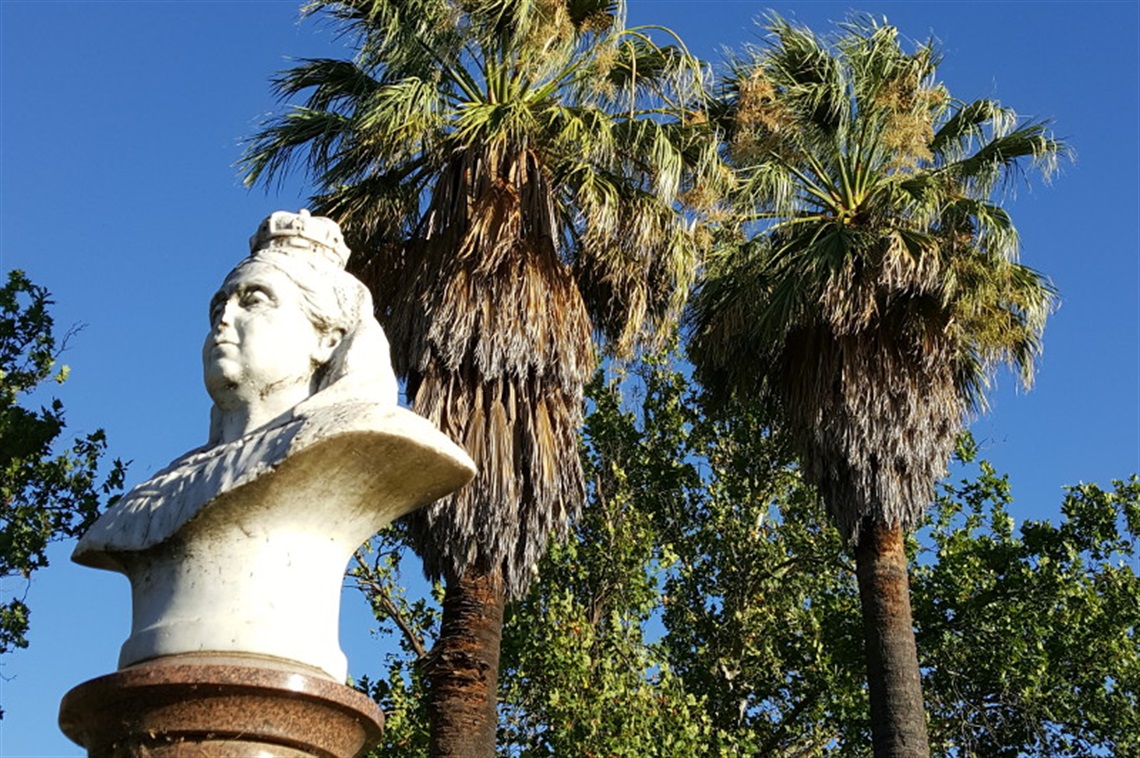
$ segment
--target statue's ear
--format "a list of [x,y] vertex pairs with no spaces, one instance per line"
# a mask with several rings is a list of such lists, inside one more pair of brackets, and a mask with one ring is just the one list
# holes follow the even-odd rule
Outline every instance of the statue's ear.
[[343,329],[331,329],[319,335],[318,343],[313,355],[313,360],[316,365],[322,366],[328,363],[334,353],[343,341],[345,333]]

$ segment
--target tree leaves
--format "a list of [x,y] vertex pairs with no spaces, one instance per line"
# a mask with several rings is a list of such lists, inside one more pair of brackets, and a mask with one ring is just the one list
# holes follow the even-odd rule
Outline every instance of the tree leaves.
[[311,3],[306,11],[332,18],[354,43],[353,61],[304,60],[274,80],[284,105],[249,142],[241,165],[247,183],[268,183],[297,167],[304,170],[317,186],[316,209],[337,219],[356,253],[351,264],[374,291],[397,373],[405,377],[414,408],[470,450],[481,473],[472,487],[409,518],[429,575],[456,578],[471,568],[502,573],[508,594],[522,593],[551,530],[560,530],[581,505],[583,486],[573,438],[581,422],[581,389],[596,366],[595,346],[628,356],[640,342],[667,336],[682,307],[698,261],[700,241],[680,206],[682,194],[698,181],[710,196],[723,176],[707,126],[693,116],[703,100],[701,67],[677,46],[658,44],[647,30],[624,27],[624,3],[535,0],[353,0]]
[[[55,368],[60,346],[56,340],[49,308],[52,302],[45,288],[35,285],[20,271],[12,270],[0,292],[0,579],[8,588],[16,577],[28,579],[31,573],[48,565],[46,550],[49,543],[80,534],[94,521],[103,502],[122,487],[124,465],[114,460],[110,472],[100,479],[99,464],[107,443],[102,429],[76,439],[66,448],[59,439],[65,428],[64,407],[57,398],[35,411],[20,404],[45,381],[63,382],[67,375],[66,367]],[[29,610],[21,596],[0,602],[0,654],[28,645]]]
[[770,14],[767,44],[733,65],[712,110],[729,137],[728,153],[739,177],[737,228],[726,234],[690,307],[690,353],[702,383],[720,393],[767,394],[794,438],[806,474],[820,490],[841,531],[855,542],[862,524],[916,526],[968,414],[982,409],[994,368],[1002,362],[1017,367],[1028,387],[1055,292],[1046,278],[1017,262],[1018,238],[1010,216],[1000,205],[1002,184],[1032,165],[1047,177],[1068,149],[1051,135],[1046,122],[1024,121],[994,101],[956,102],[936,79],[939,54],[932,43],[905,45],[897,29],[871,17],[852,17],[828,37]]
[[1140,504],[1140,481],[1135,476],[1105,489],[1087,483],[1069,488],[1061,506],[1061,522],[1029,521],[1017,527],[1007,511],[1011,499],[1009,482],[983,460],[972,478],[945,485],[926,539],[931,546],[918,555],[912,587],[933,745],[957,748],[967,755],[1130,755],[1140,750],[1140,649],[1136,636],[1140,623],[1140,581],[1137,577],[1138,535],[1129,518]]
[[[582,450],[589,483],[589,503],[567,542],[552,545],[529,595],[509,609],[504,635],[499,744],[502,755],[738,756],[743,755],[870,755],[861,619],[853,564],[836,529],[825,524],[818,496],[802,482],[784,440],[770,434],[767,412],[754,403],[712,404],[672,359],[659,357],[631,366],[624,379],[594,379]],[[1009,514],[1013,487],[986,462],[973,463],[978,446],[966,435],[959,439],[955,481],[946,481],[924,527],[910,541],[914,614],[933,748],[938,754],[1086,756],[1137,752],[1140,651],[1135,634],[1140,625],[1140,479],[1134,477],[1103,488],[1088,483],[1071,487],[1052,521],[1016,522]],[[390,661],[388,684],[369,684],[391,714],[386,755],[406,755],[422,734],[415,667],[408,657]],[[432,636],[429,605],[413,609],[391,592],[409,617],[429,620],[423,633]]]

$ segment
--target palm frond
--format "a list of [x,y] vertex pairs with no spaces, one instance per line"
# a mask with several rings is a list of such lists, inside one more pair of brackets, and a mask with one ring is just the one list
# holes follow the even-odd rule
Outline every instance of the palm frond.
[[316,111],[296,106],[279,119],[263,123],[260,132],[246,144],[246,149],[238,165],[243,173],[243,182],[248,186],[261,182],[280,181],[289,170],[299,166],[310,175],[318,175],[331,160],[337,146],[349,133],[351,120],[340,114],[328,111]]
[[799,449],[808,477],[818,486],[843,534],[855,541],[866,522],[911,527],[917,522],[968,413],[982,409],[995,366],[1009,363],[1029,383],[1055,293],[1048,281],[1017,263],[1018,237],[1009,214],[991,195],[1029,166],[1048,176],[1068,148],[1050,134],[1045,122],[1024,122],[994,101],[955,102],[935,79],[940,52],[932,41],[905,50],[897,29],[871,17],[853,17],[829,39],[770,14],[768,44],[730,67],[709,113],[726,133],[740,179],[732,195],[740,210],[736,241],[724,245],[707,263],[706,278],[692,302],[686,321],[697,377],[722,397],[759,395],[776,408]]
[[970,194],[977,197],[987,197],[999,184],[1017,177],[1024,168],[1023,159],[1029,158],[1034,166],[1047,181],[1057,169],[1059,158],[1066,156],[1066,147],[1049,133],[1047,122],[1026,123],[999,137],[995,137],[980,146],[971,154],[941,167],[941,171],[963,185]]
[[482,473],[467,490],[412,517],[409,531],[431,575],[457,577],[471,565],[503,573],[509,593],[521,593],[552,529],[558,532],[581,505],[583,489],[576,437],[581,418],[582,387],[596,367],[595,337],[607,351],[628,354],[644,342],[667,335],[684,302],[704,243],[681,201],[698,197],[709,207],[729,181],[703,120],[703,71],[672,36],[624,26],[625,2],[597,0],[327,0],[311,3],[305,11],[331,20],[357,50],[352,61],[303,61],[276,79],[282,99],[307,98],[266,122],[248,145],[242,166],[247,183],[268,183],[302,167],[317,186],[316,206],[339,221],[357,253],[353,265],[374,290],[397,370],[405,378],[416,408],[468,448]]
[[1016,124],[1017,116],[1012,110],[1003,107],[995,100],[981,99],[958,106],[939,128],[931,141],[930,148],[935,155],[941,156],[941,163],[952,163],[966,157],[973,148],[987,139],[987,134],[991,134],[995,137],[1002,137],[1009,133]]

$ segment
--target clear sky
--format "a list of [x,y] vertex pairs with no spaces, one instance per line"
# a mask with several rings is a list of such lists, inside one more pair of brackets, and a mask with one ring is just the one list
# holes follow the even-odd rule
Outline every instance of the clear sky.
[[[22,268],[54,293],[57,326],[85,324],[64,356],[72,377],[57,393],[65,402],[71,432],[107,429],[112,455],[131,461],[128,480],[133,486],[205,438],[209,404],[200,380],[199,349],[207,328],[207,302],[224,275],[247,252],[246,241],[262,217],[279,208],[298,209],[308,193],[298,178],[272,194],[242,189],[234,168],[242,139],[274,105],[266,82],[293,57],[348,55],[327,28],[298,20],[298,2],[287,0],[88,1],[0,0],[0,268]],[[1000,376],[991,413],[972,425],[986,456],[1011,475],[1018,518],[1056,518],[1064,484],[1120,478],[1140,469],[1140,192],[1140,66],[1140,2],[892,2],[775,4],[725,0],[631,0],[630,24],[663,24],[679,32],[693,51],[716,63],[722,50],[760,39],[753,19],[770,7],[821,30],[853,9],[887,16],[908,38],[939,38],[946,54],[939,75],[958,98],[995,97],[1027,116],[1054,119],[1057,134],[1071,142],[1078,156],[1050,185],[1019,186],[1008,206],[1022,235],[1023,261],[1051,276],[1063,301],[1047,328],[1045,354],[1033,392],[1017,392],[1010,376]],[[128,584],[118,575],[72,566],[66,544],[53,553],[53,565],[34,578],[27,599],[32,609],[31,646],[2,660],[0,757],[81,755],[55,726],[59,699],[72,685],[113,670],[129,625]],[[372,624],[362,600],[346,597],[341,637],[353,674],[376,673],[384,647],[368,637]],[[22,583],[2,590],[23,593]]]

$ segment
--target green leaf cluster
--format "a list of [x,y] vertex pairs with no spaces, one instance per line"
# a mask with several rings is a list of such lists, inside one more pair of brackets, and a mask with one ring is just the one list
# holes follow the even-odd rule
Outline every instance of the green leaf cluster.
[[1008,481],[983,460],[973,478],[945,485],[913,573],[913,599],[933,743],[971,755],[1130,755],[1140,753],[1140,658],[1137,635],[1140,624],[1140,581],[1137,576],[1140,481],[1134,476],[1105,489],[1089,483],[1068,488],[1061,506],[1061,522],[1027,521],[1016,528],[1007,510],[1012,499]]
[[441,616],[439,606],[443,589],[436,583],[430,597],[409,596],[401,572],[403,559],[409,555],[403,523],[396,523],[383,531],[357,552],[348,572],[347,581],[361,591],[368,600],[380,625],[376,631],[380,635],[398,635],[398,649],[385,655],[383,675],[374,677],[364,676],[354,684],[379,703],[385,714],[384,741],[371,755],[410,758],[428,755],[428,721],[425,679],[421,667],[432,641],[438,634]]
[[533,591],[512,609],[504,633],[500,747],[504,754],[526,756],[594,755],[603,756],[690,756],[706,754],[711,728],[696,695],[686,691],[663,647],[652,640],[651,628],[660,625],[662,582],[676,561],[670,548],[658,538],[653,510],[645,506],[646,498],[666,503],[685,487],[692,470],[678,458],[660,454],[652,446],[675,447],[677,440],[662,426],[663,437],[648,444],[641,437],[634,414],[623,409],[619,392],[599,374],[587,390],[594,405],[586,423],[582,452],[590,504],[575,525],[572,539],[551,547]]
[[[787,441],[770,433],[756,405],[709,403],[677,366],[676,355],[646,359],[621,386],[592,387],[597,404],[587,421],[587,445],[622,472],[629,505],[648,525],[639,549],[650,557],[639,571],[655,570],[657,591],[642,630],[655,632],[652,648],[694,706],[690,708],[690,723],[700,727],[700,742],[691,755],[716,755],[822,753],[838,743],[844,729],[859,730],[865,726],[866,701],[860,668],[861,636],[857,597],[837,532],[825,527],[818,500],[791,463]],[[598,400],[600,389],[611,405],[625,410],[605,413],[606,404]],[[596,495],[586,513],[597,507]]]
[[[59,439],[65,428],[64,405],[56,398],[37,409],[25,406],[29,395],[46,382],[62,383],[67,377],[68,367],[55,364],[63,343],[57,341],[49,308],[53,304],[46,289],[32,283],[22,271],[12,270],[0,291],[0,579],[8,590],[14,579],[27,580],[33,572],[48,565],[46,551],[50,542],[78,535],[92,523],[106,498],[122,488],[124,466],[116,460],[107,474],[101,478],[98,464],[107,447],[102,429],[74,439],[69,447],[62,447]],[[29,610],[22,595],[0,598],[0,654],[28,646]]]
[[[498,753],[515,756],[590,755],[606,756],[871,755],[862,630],[854,568],[838,531],[826,523],[819,497],[802,481],[785,442],[769,432],[756,405],[709,404],[672,357],[639,363],[624,377],[594,380],[582,449],[590,501],[567,541],[552,545],[529,595],[509,607],[503,642]],[[985,462],[973,463],[976,447],[968,436],[959,445],[959,482],[945,482],[925,526],[910,541],[914,615],[933,751],[937,754],[1087,756],[1137,752],[1140,653],[1135,634],[1140,622],[1137,529],[1140,524],[1140,481],[1134,477],[1105,489],[1087,483],[1068,489],[1057,520],[1015,523],[1008,511],[1012,498],[1008,481]],[[426,755],[426,724],[412,646],[388,661],[388,680],[367,684],[389,714],[387,747],[376,755]],[[437,613],[426,599],[406,601],[397,585],[386,586],[414,630],[430,640]]]

